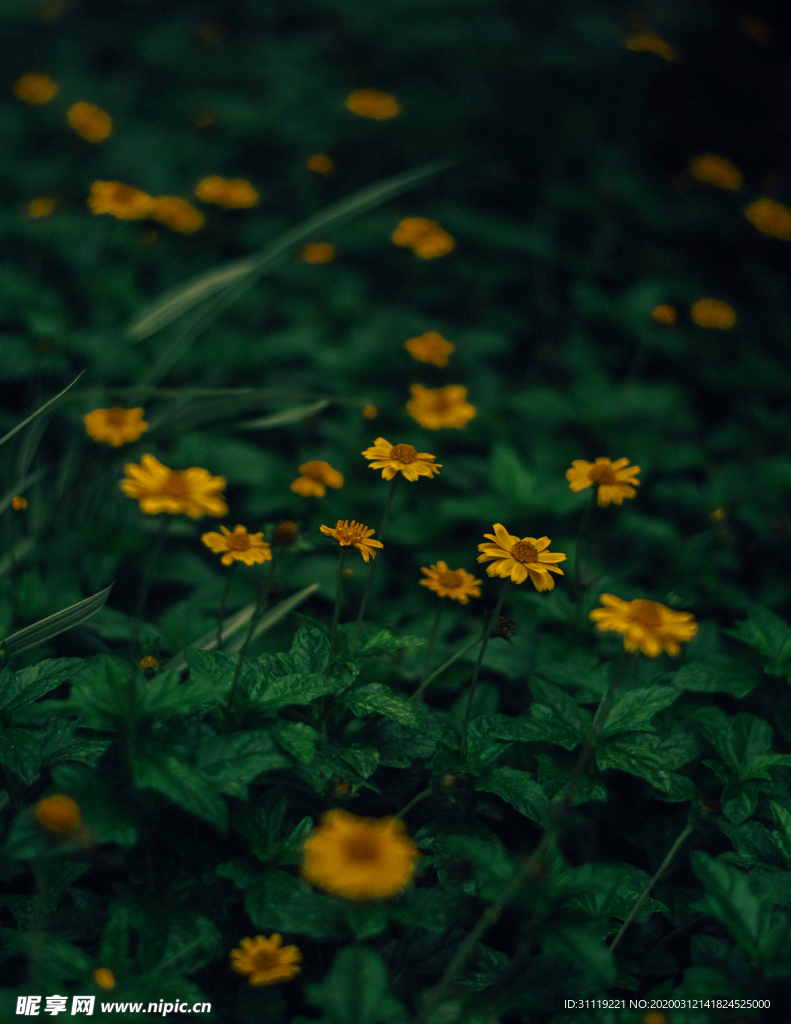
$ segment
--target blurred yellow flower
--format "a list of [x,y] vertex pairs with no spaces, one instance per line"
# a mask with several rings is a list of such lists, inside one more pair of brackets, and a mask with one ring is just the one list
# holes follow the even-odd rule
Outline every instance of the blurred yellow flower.
[[696,156],[691,162],[689,168],[689,174],[699,182],[713,185],[726,190],[737,190],[742,187],[743,177],[741,170],[732,162],[726,158],[710,153]]
[[95,143],[101,142],[111,134],[113,127],[113,123],[109,114],[100,108],[83,100],[72,105],[67,112],[67,120],[72,129],[83,138],[90,142]]
[[119,219],[141,219],[151,215],[156,202],[151,196],[129,185],[116,181],[95,181],[92,185],[87,201],[88,206],[94,214],[109,214]]
[[39,824],[49,831],[63,835],[76,831],[81,823],[81,814],[79,806],[72,798],[64,794],[55,794],[39,801],[36,805],[34,815]]
[[353,521],[346,521],[338,520],[335,528],[330,528],[324,525],[320,525],[320,531],[324,534],[332,537],[342,546],[352,546],[359,550],[363,558],[367,563],[369,556],[375,558],[376,554],[375,548],[383,548],[383,544],[379,541],[370,539],[376,530],[367,528],[364,524]]
[[481,595],[480,587],[482,582],[463,569],[451,571],[445,562],[440,560],[429,568],[421,567],[421,571],[427,578],[420,581],[421,584],[436,592],[439,597],[449,597],[466,605],[470,596],[477,598]]
[[721,521],[725,519],[726,515],[725,508],[719,507],[711,511],[710,518],[715,521]]
[[47,74],[27,72],[13,82],[13,90],[17,98],[34,105],[46,104],[54,98],[59,89],[58,84]]
[[661,304],[653,308],[651,312],[652,318],[659,323],[666,325],[672,325],[677,320],[677,312],[673,306],[665,304]]
[[754,201],[744,211],[745,216],[759,231],[768,236],[783,240],[791,240],[791,208],[766,197]]
[[624,647],[627,651],[641,650],[646,656],[657,657],[663,649],[671,655],[677,655],[680,650],[679,641],[687,641],[697,633],[698,628],[692,613],[675,611],[659,603],[640,599],[629,602],[609,594],[600,594],[600,600],[605,607],[592,610],[590,616],[599,631],[616,631],[625,634]]
[[332,468],[329,463],[319,460],[312,460],[300,466],[299,471],[301,475],[298,479],[292,482],[290,489],[304,497],[316,496],[321,497],[325,495],[327,486],[335,489],[342,488],[344,481],[343,474]]
[[116,984],[116,980],[112,971],[106,968],[99,968],[93,972],[93,977],[96,984],[101,988],[108,990],[114,988]]
[[331,174],[335,168],[335,162],[329,155],[321,153],[318,153],[309,155],[306,161],[306,168],[313,172],[326,175]]
[[328,263],[334,261],[336,254],[336,249],[333,244],[325,242],[315,242],[307,244],[302,250],[300,256],[301,262],[312,264]]
[[286,520],[278,524],[273,531],[272,543],[278,545],[287,547],[293,544],[298,532],[298,527],[296,523],[292,521]]
[[737,318],[735,310],[727,303],[721,300],[710,298],[704,298],[694,302],[690,309],[690,315],[694,323],[703,328],[722,329],[730,329],[735,325]]
[[259,935],[254,938],[242,938],[239,947],[230,952],[231,968],[239,974],[248,975],[249,984],[253,986],[268,986],[292,980],[301,970],[302,953],[296,945],[282,946],[282,936],[274,932],[269,938]]
[[126,443],[135,442],[150,425],[142,419],[145,410],[141,407],[129,409],[124,409],[119,406],[107,409],[103,408],[96,409],[87,414],[83,418],[88,435],[97,442],[108,442],[114,447],[118,447]]
[[627,457],[612,462],[608,457],[598,457],[593,464],[585,460],[573,460],[571,468],[567,470],[566,475],[571,490],[575,493],[594,484],[598,485],[597,499],[599,506],[606,507],[612,502],[618,505],[622,504],[624,497],[632,498],[636,496],[635,487],[641,484],[633,477],[641,471],[639,466],[629,467]]
[[427,389],[419,384],[413,384],[410,389],[413,397],[406,404],[407,411],[422,427],[429,429],[439,429],[444,427],[463,429],[469,420],[477,415],[476,408],[466,401],[467,388],[461,385],[450,385],[437,389]]
[[155,199],[151,215],[157,220],[174,230],[181,233],[191,233],[199,229],[203,226],[205,219],[202,213],[186,200],[180,197],[170,196],[163,196]]
[[550,573],[565,574],[554,564],[566,560],[567,555],[560,553],[551,553],[546,550],[552,541],[546,536],[538,539],[531,537],[520,538],[509,534],[500,523],[493,525],[494,534],[483,534],[491,543],[478,544],[478,550],[482,553],[477,557],[479,562],[493,561],[486,568],[487,574],[492,577],[509,578],[519,585],[529,577],[538,592],[553,590],[555,583]]
[[54,210],[57,204],[56,199],[51,197],[37,197],[29,201],[27,205],[27,212],[29,217],[36,219],[49,216]]
[[27,499],[21,496],[13,496],[11,501],[11,505],[14,510],[23,510],[27,507],[28,503]]
[[130,497],[139,501],[141,511],[146,514],[156,514],[163,512],[170,514],[184,513],[194,519],[206,514],[218,517],[227,516],[228,506],[220,495],[226,484],[225,477],[213,477],[204,468],[194,467],[181,471],[174,471],[162,464],[152,454],[144,454],[140,465],[131,463],[124,465],[126,478],[120,482],[121,489]]
[[362,414],[367,419],[372,419],[377,417],[378,413],[377,405],[369,404],[363,407]]
[[334,808],[324,813],[319,825],[304,844],[304,862],[301,874],[308,882],[331,893],[355,900],[393,897],[411,880],[415,862],[420,856],[420,852],[408,836],[402,820],[390,816],[377,819],[359,817],[341,808]]
[[159,667],[159,663],[158,659],[151,655],[146,655],[139,660],[138,665],[141,669],[157,671]]
[[428,259],[440,257],[452,251],[455,246],[455,239],[433,220],[417,217],[409,217],[401,220],[391,236],[393,243],[399,246],[412,248],[416,256],[422,259]]
[[399,114],[401,110],[399,103],[394,96],[375,89],[362,89],[351,92],[344,101],[347,109],[358,116],[379,120],[391,119]]
[[637,33],[630,36],[624,42],[625,47],[632,51],[640,51],[651,52],[667,60],[672,61],[678,59],[677,51],[672,47],[656,33],[651,31]]
[[399,443],[394,445],[382,437],[378,437],[372,446],[361,453],[364,457],[372,461],[369,467],[374,470],[382,469],[382,478],[389,481],[400,471],[408,481],[414,482],[421,476],[432,477],[438,474],[442,464],[434,464],[435,455],[427,453],[418,453],[412,445]]
[[414,359],[441,367],[446,367],[449,355],[455,350],[455,346],[444,338],[437,332],[431,331],[405,341],[405,347]]
[[247,529],[243,526],[237,525],[232,533],[224,525],[220,526],[222,533],[208,532],[201,536],[201,541],[214,553],[223,553],[221,560],[222,565],[230,565],[235,561],[240,561],[249,566],[272,559],[271,546],[263,540],[263,533],[248,534]]
[[196,187],[195,193],[198,198],[207,203],[212,203],[228,209],[249,208],[258,204],[260,197],[258,192],[246,179],[227,179],[217,175],[213,175],[202,179]]

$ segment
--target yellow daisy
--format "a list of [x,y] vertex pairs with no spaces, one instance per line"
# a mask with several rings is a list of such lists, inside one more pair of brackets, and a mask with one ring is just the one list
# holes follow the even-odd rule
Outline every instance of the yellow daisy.
[[436,429],[447,428],[464,429],[468,421],[478,415],[475,407],[466,401],[467,388],[461,385],[449,385],[436,389],[428,389],[419,384],[413,384],[410,389],[412,397],[406,404],[407,411],[425,429]]
[[337,490],[343,486],[344,476],[325,461],[319,460],[311,460],[300,466],[299,471],[301,475],[298,479],[292,482],[290,489],[304,497],[314,496],[323,497],[327,486]]
[[470,596],[477,598],[481,595],[480,587],[482,582],[463,569],[451,571],[445,562],[440,560],[429,568],[421,567],[421,571],[427,578],[420,581],[420,584],[425,586],[437,593],[439,597],[449,597],[466,606]]
[[375,548],[383,548],[383,544],[379,541],[370,539],[376,530],[367,528],[364,524],[353,521],[346,521],[338,520],[335,528],[330,528],[324,525],[320,525],[320,531],[324,534],[332,537],[342,546],[353,546],[359,550],[363,558],[367,563],[369,556],[375,558],[376,554]]
[[240,561],[249,566],[272,559],[271,546],[263,540],[263,532],[249,534],[244,526],[237,525],[232,534],[225,526],[221,525],[222,533],[208,532],[201,536],[202,542],[214,553],[224,552],[220,562],[224,565],[229,565],[235,561]]
[[434,464],[435,455],[427,453],[418,453],[413,445],[405,444],[392,445],[385,438],[377,437],[373,445],[360,454],[372,461],[369,469],[382,469],[382,478],[389,481],[400,471],[408,481],[414,482],[421,476],[433,477],[437,475],[442,464]]
[[149,216],[154,209],[155,201],[150,195],[132,186],[116,181],[95,181],[92,185],[87,201],[88,206],[94,214],[109,214],[119,219],[141,219]]
[[791,239],[791,209],[787,206],[777,202],[765,196],[755,201],[744,210],[745,217],[762,233],[768,236],[787,241]]
[[724,157],[713,154],[703,154],[695,157],[689,167],[689,174],[699,182],[713,185],[726,190],[737,190],[742,187],[743,179],[742,171],[732,162]]
[[673,306],[666,304],[660,304],[652,309],[651,314],[652,318],[657,322],[668,326],[674,324],[677,318],[677,312]]
[[640,484],[633,476],[641,471],[639,466],[628,467],[629,459],[623,458],[613,462],[608,458],[599,456],[594,463],[583,460],[573,460],[571,468],[567,470],[566,475],[571,491],[577,492],[594,484],[599,484],[597,498],[599,506],[606,507],[612,502],[618,505],[622,504],[624,497],[633,498],[636,494],[634,488]]
[[124,409],[120,407],[114,407],[107,409],[102,408],[94,410],[83,417],[84,422],[88,435],[97,442],[107,442],[116,447],[135,441],[149,428],[149,424],[143,420],[144,409],[140,407],[129,409]]
[[98,107],[83,100],[72,105],[67,112],[67,120],[72,129],[83,138],[90,142],[95,143],[101,142],[112,133],[113,123],[110,114]]
[[240,946],[230,952],[231,967],[235,972],[248,976],[249,984],[255,986],[268,986],[292,980],[301,970],[299,964],[303,958],[301,952],[296,945],[282,946],[282,936],[276,933],[267,938],[259,934],[254,938],[242,938]]
[[34,815],[39,824],[47,830],[57,834],[64,835],[76,831],[81,823],[81,814],[79,806],[72,798],[64,794],[55,794],[39,801],[36,805]]
[[519,585],[529,577],[539,592],[553,589],[555,584],[549,573],[565,574],[554,564],[566,560],[567,555],[560,553],[552,553],[546,550],[552,541],[546,536],[538,539],[531,537],[520,538],[509,534],[501,524],[497,523],[493,526],[494,534],[484,534],[492,543],[478,545],[478,550],[483,553],[477,557],[479,562],[493,561],[486,567],[487,575],[510,579]]
[[399,246],[412,248],[415,255],[422,259],[428,259],[440,257],[452,251],[455,246],[455,239],[433,220],[417,217],[409,217],[401,220],[391,236],[393,243]]
[[721,300],[712,298],[703,298],[693,303],[690,309],[690,315],[694,323],[703,328],[730,330],[735,324],[737,319],[735,310],[727,303]]
[[377,405],[369,404],[365,405],[362,411],[363,416],[367,419],[371,419],[376,418],[378,414],[378,410]]
[[155,672],[159,669],[159,660],[152,655],[146,655],[139,660],[138,665],[142,670],[151,670]]
[[639,599],[630,602],[609,594],[601,594],[600,599],[605,607],[593,610],[589,617],[595,621],[598,631],[616,631],[624,634],[624,648],[628,651],[641,650],[646,656],[657,657],[663,649],[671,655],[677,655],[680,650],[679,641],[688,641],[698,632],[698,626],[692,613],[675,611],[657,602]]
[[195,192],[196,196],[204,202],[216,204],[228,209],[249,208],[258,204],[260,196],[258,192],[249,181],[242,179],[227,179],[217,175],[212,175],[201,180],[196,187]]
[[324,813],[319,826],[304,844],[304,862],[301,874],[309,883],[332,893],[354,900],[362,900],[395,896],[411,879],[415,862],[421,854],[408,836],[401,820],[390,816],[379,819],[359,817],[341,808],[334,808]]
[[405,347],[414,359],[441,367],[445,367],[448,362],[449,355],[455,350],[455,346],[436,332],[432,331],[410,339],[405,342]]
[[174,471],[162,464],[152,454],[144,454],[140,464],[129,463],[124,466],[126,478],[119,483],[124,493],[139,501],[141,511],[146,514],[157,514],[163,512],[170,514],[184,513],[194,519],[206,514],[218,517],[228,515],[228,506],[220,495],[226,484],[225,477],[213,477],[204,468],[192,467],[182,471]]
[[348,110],[358,116],[379,120],[386,120],[397,116],[402,110],[395,96],[370,88],[357,90],[350,93],[345,100],[345,105]]
[[49,75],[33,72],[28,72],[16,79],[13,84],[13,90],[17,98],[34,105],[46,104],[52,100],[58,92],[59,86]]
[[19,510],[23,510],[27,507],[28,503],[27,499],[21,496],[13,496],[11,503],[13,509],[17,511]]
[[107,968],[99,968],[93,972],[93,976],[94,980],[98,986],[106,990],[112,990],[116,985],[116,980],[112,971]]
[[154,218],[172,229],[181,233],[191,233],[201,228],[205,221],[203,214],[184,198],[173,196],[162,196],[155,200],[151,214]]

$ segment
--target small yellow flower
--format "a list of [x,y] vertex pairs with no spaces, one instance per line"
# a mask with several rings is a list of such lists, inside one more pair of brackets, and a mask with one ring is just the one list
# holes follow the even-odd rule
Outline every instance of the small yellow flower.
[[666,325],[672,325],[677,320],[677,312],[673,306],[665,304],[661,304],[653,308],[651,312],[652,318],[659,323]]
[[719,507],[711,511],[710,518],[715,521],[721,521],[725,519],[726,515],[725,508]]
[[116,985],[116,980],[112,971],[107,968],[99,968],[93,972],[93,977],[96,984],[101,988],[107,990],[113,989]]
[[41,105],[50,102],[58,92],[59,86],[49,75],[32,72],[27,72],[13,82],[13,90],[18,99],[36,105]]
[[227,179],[217,175],[213,175],[200,180],[194,192],[198,198],[207,203],[212,203],[228,209],[249,208],[258,204],[260,197],[258,192],[246,179]]
[[632,498],[636,496],[635,487],[641,484],[633,477],[641,471],[639,466],[629,467],[627,457],[612,462],[609,458],[599,456],[594,463],[583,460],[573,460],[571,468],[567,470],[566,475],[571,490],[575,493],[594,484],[598,484],[597,500],[600,507],[606,507],[612,502],[618,505],[622,504],[624,497]]
[[57,834],[64,835],[76,831],[81,823],[81,815],[79,806],[72,798],[64,794],[56,794],[43,799],[36,804],[34,815],[39,824],[46,829]]
[[156,514],[163,512],[170,514],[184,513],[193,518],[198,518],[205,513],[219,518],[228,514],[228,506],[220,495],[226,484],[225,477],[213,477],[204,468],[194,467],[181,471],[174,471],[162,464],[152,454],[144,454],[140,464],[129,463],[124,466],[126,478],[120,482],[121,489],[130,497],[139,501],[141,511],[146,514]]
[[338,520],[335,528],[330,528],[324,525],[320,525],[320,531],[324,534],[332,537],[342,546],[353,546],[359,550],[365,562],[371,557],[376,557],[376,548],[383,548],[382,542],[370,539],[376,530],[367,528],[364,524],[353,521],[346,521]]
[[397,116],[401,111],[401,107],[394,96],[375,89],[360,89],[350,93],[345,100],[345,105],[347,109],[358,116],[379,120],[386,120]]
[[737,190],[742,187],[743,177],[741,170],[732,162],[726,158],[710,153],[696,156],[691,162],[689,168],[690,175],[698,181],[702,183],[710,184],[719,188],[729,190]]
[[95,181],[92,185],[87,201],[88,206],[94,214],[109,214],[119,219],[133,220],[145,218],[152,213],[155,201],[151,196],[132,186],[116,181]]
[[319,460],[313,460],[299,466],[300,477],[292,483],[290,489],[304,497],[316,496],[321,497],[325,495],[327,486],[336,489],[342,488],[344,481],[343,475],[331,467],[329,463]]
[[552,541],[546,536],[538,539],[531,537],[520,538],[509,534],[500,523],[493,525],[494,534],[484,534],[492,543],[478,545],[478,550],[483,553],[478,556],[478,562],[493,561],[486,567],[487,575],[510,579],[519,585],[529,577],[539,592],[553,589],[555,584],[549,573],[565,574],[554,564],[566,560],[567,555],[560,553],[552,553],[546,550]]
[[51,197],[37,197],[29,201],[27,205],[27,212],[29,217],[36,219],[49,216],[54,210],[57,204],[56,198]]
[[442,464],[434,464],[435,455],[427,453],[418,453],[412,445],[404,444],[391,445],[385,438],[377,437],[373,445],[361,453],[366,459],[373,460],[369,468],[376,470],[382,469],[382,478],[389,481],[400,471],[408,481],[414,482],[421,476],[433,477],[437,475]]
[[13,496],[11,503],[13,510],[22,510],[26,508],[28,504],[27,499],[21,496]]
[[423,427],[429,429],[439,429],[445,427],[459,429],[463,429],[469,420],[477,415],[477,410],[466,400],[467,388],[461,385],[449,385],[436,389],[427,389],[418,384],[413,384],[410,389],[413,397],[406,404],[407,412]]
[[316,153],[309,156],[306,161],[306,166],[311,172],[327,175],[332,173],[335,168],[335,162],[329,155],[321,153]]
[[431,331],[405,341],[405,347],[412,357],[419,361],[442,367],[447,365],[449,355],[455,350],[455,346],[444,338],[437,332]]
[[120,407],[115,407],[108,409],[100,408],[94,410],[83,417],[84,422],[88,435],[97,442],[107,442],[116,447],[135,441],[149,428],[149,424],[143,420],[144,409],[140,407],[129,409],[124,409]]
[[237,973],[248,976],[248,983],[253,986],[268,986],[292,980],[301,970],[302,953],[296,945],[282,946],[282,936],[274,932],[269,938],[259,935],[254,938],[243,938],[240,942],[240,946],[230,952],[231,967]]
[[173,196],[163,196],[155,199],[151,213],[152,217],[174,230],[181,233],[191,233],[201,228],[205,221],[203,214],[184,198]]
[[735,310],[727,303],[721,300],[710,298],[704,298],[694,302],[690,309],[690,315],[694,323],[703,328],[721,329],[725,330],[731,328],[735,325],[737,318]]
[[390,816],[378,819],[359,817],[341,808],[334,808],[324,813],[318,827],[304,844],[304,863],[301,874],[309,883],[332,893],[354,900],[394,897],[411,879],[415,862],[421,854],[408,835],[401,820]]
[[369,404],[365,405],[362,411],[363,416],[367,419],[372,419],[378,417],[378,412],[377,405]]
[[451,571],[444,561],[439,561],[429,568],[421,567],[421,571],[427,578],[420,581],[421,584],[436,592],[439,597],[449,597],[466,606],[470,596],[477,598],[481,595],[480,587],[482,582],[463,569]]
[[299,528],[295,522],[286,520],[278,524],[273,531],[273,543],[285,547],[291,546],[294,542]]
[[417,217],[409,217],[401,220],[391,236],[393,243],[399,246],[412,248],[416,256],[422,259],[428,259],[440,257],[452,251],[455,246],[455,239],[433,220]]
[[237,525],[232,534],[226,527],[221,525],[222,533],[208,532],[201,536],[202,542],[214,553],[224,552],[220,562],[226,566],[235,561],[240,561],[249,566],[272,559],[271,546],[263,540],[263,532],[249,534],[244,526]]
[[630,602],[606,593],[599,596],[604,608],[593,609],[589,617],[595,621],[598,631],[616,631],[625,634],[624,647],[627,651],[641,650],[646,656],[657,657],[663,649],[670,655],[677,655],[680,650],[679,641],[689,641],[699,630],[692,613],[675,611],[657,602],[639,599]]
[[783,240],[791,240],[791,209],[787,206],[777,202],[765,196],[755,201],[744,210],[745,217],[762,233],[768,236]]
[[632,51],[638,51],[651,52],[667,60],[672,61],[678,59],[677,51],[672,47],[656,33],[651,31],[637,33],[627,38],[624,43],[625,47]]
[[300,258],[303,263],[314,264],[328,263],[334,261],[336,254],[336,249],[333,244],[325,242],[316,242],[307,244],[301,251]]
[[111,134],[113,127],[112,119],[107,112],[96,106],[83,100],[72,105],[67,112],[67,120],[72,129],[83,138],[90,142],[95,143],[101,142]]
[[153,670],[155,673],[159,668],[159,663],[158,659],[151,655],[146,655],[139,660],[138,665],[142,670]]

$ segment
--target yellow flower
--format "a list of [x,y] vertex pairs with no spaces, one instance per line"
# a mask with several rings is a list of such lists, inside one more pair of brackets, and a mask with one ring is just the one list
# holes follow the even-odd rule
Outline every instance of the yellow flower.
[[414,359],[441,367],[446,367],[449,355],[455,350],[455,346],[444,338],[437,332],[431,331],[405,341],[405,347]]
[[423,259],[428,259],[442,256],[450,252],[455,246],[455,239],[434,221],[426,218],[414,217],[409,217],[401,220],[391,236],[393,243],[399,246],[412,248],[416,256]]
[[391,119],[400,113],[401,107],[394,96],[375,89],[360,89],[350,93],[345,100],[345,105],[347,109],[358,116],[379,120]]
[[694,323],[703,328],[730,329],[735,325],[737,317],[734,309],[726,302],[711,298],[704,298],[694,302],[690,309],[690,314]]
[[427,389],[418,384],[412,384],[411,388],[412,398],[406,405],[407,412],[423,427],[429,429],[439,429],[445,427],[463,429],[469,420],[477,415],[476,408],[466,401],[467,388],[460,385],[449,385],[436,389]]
[[722,521],[726,516],[725,508],[719,507],[710,512],[710,518],[715,521]]
[[98,442],[108,442],[114,447],[118,447],[126,443],[135,442],[150,425],[142,419],[144,412],[143,408],[124,409],[120,407],[114,407],[109,409],[100,408],[86,414],[83,418],[88,435]]
[[203,468],[194,467],[181,471],[174,471],[159,462],[153,455],[144,454],[140,465],[132,463],[124,465],[126,478],[119,483],[124,493],[139,501],[141,511],[146,514],[156,514],[163,512],[170,514],[184,513],[194,519],[207,514],[218,517],[228,515],[228,506],[219,493],[224,489],[226,481],[224,477],[213,477]]
[[116,980],[112,971],[106,968],[99,968],[93,972],[93,977],[96,984],[107,991],[114,988],[116,984]]
[[42,218],[50,215],[55,209],[57,202],[55,198],[49,197],[37,197],[29,201],[27,205],[27,210],[28,216],[34,219]]
[[282,546],[287,547],[293,544],[298,532],[298,527],[295,522],[286,520],[278,524],[273,531],[273,543]]
[[205,220],[203,214],[184,198],[173,196],[164,196],[155,198],[151,216],[172,229],[181,233],[191,233],[201,228]]
[[158,659],[151,655],[146,655],[139,660],[138,665],[141,669],[145,670],[149,669],[157,672],[160,663],[159,663]]
[[791,211],[788,207],[769,198],[765,197],[755,201],[746,208],[744,212],[745,216],[759,231],[768,236],[783,240],[791,240]]
[[155,201],[151,196],[129,185],[115,181],[95,181],[92,185],[87,201],[88,206],[94,214],[109,214],[119,219],[141,219],[150,215],[154,209]]
[[27,499],[21,496],[13,496],[11,503],[13,510],[22,510],[26,508],[28,504]]
[[546,536],[538,539],[531,537],[520,538],[509,534],[501,524],[497,523],[493,526],[494,534],[484,534],[492,543],[478,545],[478,550],[483,553],[477,557],[479,562],[493,561],[486,568],[488,576],[510,577],[513,582],[521,584],[529,577],[539,592],[553,589],[555,584],[549,573],[565,574],[554,564],[566,560],[567,555],[560,553],[551,553],[546,550],[552,541]]
[[608,458],[599,456],[594,463],[583,460],[573,460],[571,468],[567,470],[566,475],[571,490],[575,493],[594,484],[599,484],[597,498],[599,506],[606,507],[612,502],[618,505],[622,504],[624,497],[632,498],[636,496],[634,488],[641,483],[633,478],[640,470],[639,466],[628,467],[629,459],[623,458],[613,462]]
[[359,817],[341,808],[334,808],[324,813],[319,826],[304,844],[304,863],[301,874],[308,882],[329,892],[355,900],[362,900],[395,896],[411,879],[415,861],[421,854],[408,836],[401,820],[390,816],[379,819]]
[[741,170],[732,162],[726,158],[710,153],[696,156],[691,162],[689,168],[689,174],[699,182],[713,185],[726,190],[737,190],[742,187],[743,177]]
[[666,304],[662,304],[653,308],[651,315],[653,319],[659,323],[666,325],[672,325],[677,320],[677,314],[674,307]]
[[647,31],[634,34],[625,40],[624,45],[628,50],[651,52],[667,60],[672,61],[678,58],[676,50],[668,44],[656,33],[652,31]]
[[331,467],[329,463],[319,460],[313,460],[299,466],[300,477],[291,484],[291,490],[304,497],[315,496],[322,497],[326,492],[326,486],[336,489],[342,488],[344,481],[343,475]]
[[336,249],[333,244],[325,242],[316,242],[307,244],[301,251],[300,258],[304,263],[315,264],[332,262],[335,258],[336,254]]
[[372,419],[377,417],[378,413],[377,405],[369,404],[363,407],[362,414],[367,419]]
[[425,574],[427,578],[420,581],[421,584],[436,592],[439,597],[449,597],[466,605],[470,596],[477,598],[481,595],[480,587],[482,582],[463,569],[451,571],[444,561],[439,561],[429,568],[421,567],[421,572]]
[[216,204],[228,209],[235,208],[248,208],[257,205],[260,197],[258,192],[246,179],[226,179],[216,174],[202,179],[198,184],[195,190],[196,196],[204,202]]
[[302,969],[298,965],[302,959],[302,953],[296,945],[282,946],[282,936],[276,933],[267,938],[259,934],[254,938],[242,938],[239,947],[230,952],[231,968],[239,974],[248,975],[249,984],[255,986],[268,986],[292,980]]
[[383,548],[382,542],[370,539],[376,530],[367,528],[364,524],[353,521],[346,521],[338,520],[335,528],[330,528],[324,525],[320,525],[320,530],[323,534],[333,537],[342,546],[353,546],[359,550],[365,562],[371,557],[375,558],[376,554],[375,548]]
[[27,72],[13,82],[13,90],[18,99],[36,105],[41,105],[50,102],[58,92],[59,86],[49,75],[32,72]]
[[271,546],[263,540],[263,532],[249,534],[244,526],[237,525],[232,534],[225,526],[221,526],[222,533],[208,532],[201,536],[202,542],[214,553],[224,552],[220,562],[226,566],[235,561],[240,561],[249,566],[272,559]]
[[360,453],[366,458],[373,461],[369,468],[376,470],[382,469],[382,478],[389,481],[400,471],[408,481],[414,482],[421,476],[433,477],[438,474],[441,464],[434,464],[435,455],[427,453],[418,453],[412,445],[404,444],[391,445],[385,438],[377,437],[373,446]]
[[83,100],[72,105],[67,112],[67,120],[72,129],[83,138],[90,142],[95,143],[101,142],[112,133],[113,123],[110,114],[98,107]]
[[81,823],[81,815],[79,806],[72,798],[64,794],[56,794],[39,801],[36,805],[34,815],[39,824],[46,829],[57,834],[65,835],[77,830]]
[[657,602],[639,599],[630,602],[606,593],[600,595],[600,601],[607,607],[595,609],[590,613],[590,618],[595,621],[598,631],[616,631],[624,634],[624,648],[628,651],[641,650],[646,656],[657,657],[663,649],[670,655],[677,655],[680,650],[679,641],[689,641],[699,630],[692,613],[675,611]]
[[310,171],[326,175],[331,174],[335,168],[335,162],[329,155],[321,153],[316,153],[309,156],[306,161],[306,166]]

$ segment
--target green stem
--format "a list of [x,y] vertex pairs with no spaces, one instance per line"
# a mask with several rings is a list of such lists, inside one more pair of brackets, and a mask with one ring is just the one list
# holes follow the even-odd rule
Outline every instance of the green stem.
[[230,725],[232,721],[233,707],[237,688],[248,646],[255,628],[266,605],[272,587],[274,575],[274,554],[269,564],[269,571],[261,580],[255,608],[250,620],[249,625],[236,667],[229,695],[226,711],[226,721]]
[[591,499],[586,506],[581,516],[574,547],[574,559],[571,576],[578,603],[581,599],[582,593],[582,587],[580,579],[581,567],[580,549],[587,532],[593,508],[597,503],[598,486],[594,484],[592,490]]
[[426,677],[438,629],[440,619],[442,612],[443,606],[440,602],[437,607],[430,634],[421,672],[421,687]]
[[331,633],[329,650],[327,663],[324,674],[325,678],[329,676],[331,666],[336,646],[339,617],[342,600],[343,584],[343,572],[348,551],[348,547],[341,547],[340,552],[336,577],[336,589],[334,613]]
[[399,811],[395,814],[395,818],[401,818],[418,803],[420,802],[431,794],[430,786],[420,793],[411,800]]
[[223,638],[222,633],[225,614],[225,609],[227,600],[236,569],[238,565],[238,561],[234,560],[231,566],[221,599],[218,620],[218,625],[216,646],[216,650],[222,651]]
[[464,761],[466,754],[468,729],[471,715],[474,693],[488,641],[512,579],[508,578],[500,594],[497,604],[484,629],[481,646],[477,659],[470,688],[462,731],[460,750],[460,759]]
[[409,699],[410,704],[420,699],[423,692],[430,684],[437,677],[468,651],[484,640],[484,633],[469,642],[447,660],[420,684],[419,688],[415,692]]
[[[362,623],[373,580],[375,569],[375,558],[372,554],[369,573],[365,591],[361,603],[356,623],[355,631],[351,648],[351,656],[355,653]],[[390,512],[397,484],[400,477],[397,473],[392,480],[384,512],[378,532],[378,540],[382,541]]]

